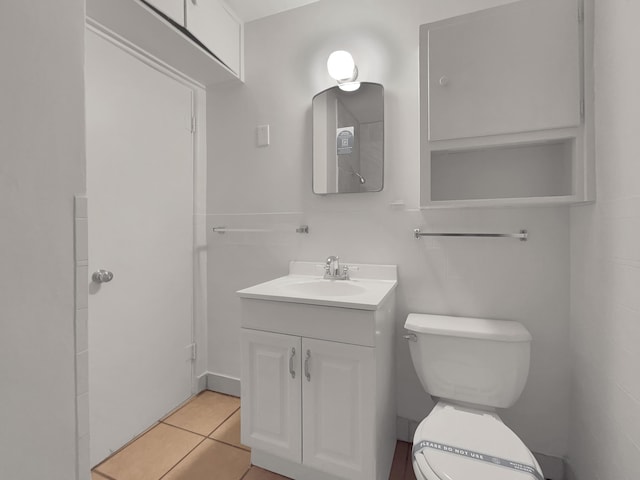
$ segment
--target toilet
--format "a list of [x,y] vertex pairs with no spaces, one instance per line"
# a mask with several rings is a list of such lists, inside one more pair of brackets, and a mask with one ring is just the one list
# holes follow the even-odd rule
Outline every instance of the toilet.
[[412,361],[424,389],[438,401],[431,413],[419,424],[413,439],[413,467],[417,480],[544,480],[540,467],[533,455],[519,437],[502,422],[495,409],[511,407],[520,396],[526,383],[529,370],[531,335],[522,324],[510,321],[422,314],[409,314],[405,323]]

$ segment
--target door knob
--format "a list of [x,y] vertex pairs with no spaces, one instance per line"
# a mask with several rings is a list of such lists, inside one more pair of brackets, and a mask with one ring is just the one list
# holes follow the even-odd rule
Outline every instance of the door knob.
[[92,280],[96,283],[106,283],[110,282],[113,278],[113,273],[109,271],[102,269],[100,269],[100,270],[93,273],[92,276]]

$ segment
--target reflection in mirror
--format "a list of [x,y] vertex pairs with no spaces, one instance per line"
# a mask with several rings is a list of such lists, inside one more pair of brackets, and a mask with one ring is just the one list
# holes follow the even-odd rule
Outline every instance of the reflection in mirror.
[[317,194],[370,192],[381,191],[383,187],[384,157],[384,115],[383,86],[378,84],[363,82],[357,90],[349,92],[334,87],[317,94],[313,99],[313,192]]

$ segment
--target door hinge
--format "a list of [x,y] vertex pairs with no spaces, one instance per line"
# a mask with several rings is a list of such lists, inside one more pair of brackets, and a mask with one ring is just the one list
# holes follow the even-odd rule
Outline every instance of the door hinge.
[[196,343],[192,343],[186,347],[187,351],[187,358],[192,361],[195,361],[197,358],[197,345]]
[[578,20],[581,25],[584,21],[584,6],[581,2],[578,7]]

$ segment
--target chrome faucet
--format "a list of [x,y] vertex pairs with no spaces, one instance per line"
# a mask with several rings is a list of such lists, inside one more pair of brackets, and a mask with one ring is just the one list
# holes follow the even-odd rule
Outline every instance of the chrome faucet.
[[326,259],[325,266],[325,270],[324,279],[337,280],[347,280],[348,278],[349,267],[345,266],[341,269],[339,259],[339,257],[335,256],[330,256]]

